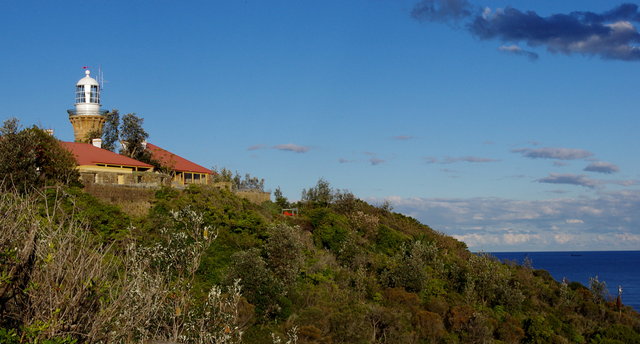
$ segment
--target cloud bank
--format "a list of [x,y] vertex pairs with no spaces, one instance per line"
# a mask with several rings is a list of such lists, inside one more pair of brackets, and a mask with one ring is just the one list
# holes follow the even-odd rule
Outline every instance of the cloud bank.
[[[626,249],[637,250],[640,245],[640,190],[626,190],[614,192],[601,192],[596,197],[575,199],[563,198],[544,200],[517,200],[501,198],[413,198],[391,197],[386,199],[392,203],[395,211],[414,217],[435,229],[443,232],[465,242],[473,250],[495,251],[504,250],[553,250]],[[372,200],[379,203],[385,200]]]
[[[441,22],[463,27],[476,37],[485,40],[496,40],[514,44],[523,43],[530,47],[544,47],[552,53],[579,54],[607,59],[630,61],[640,60],[640,34],[634,24],[640,22],[640,13],[637,5],[628,3],[620,5],[602,13],[583,11],[576,11],[565,14],[561,13],[548,16],[540,16],[534,11],[524,11],[511,7],[500,8],[493,10],[489,8],[481,8],[472,4],[466,0],[422,0],[414,6],[410,16],[422,22]],[[506,47],[507,52],[533,57],[536,53]]]

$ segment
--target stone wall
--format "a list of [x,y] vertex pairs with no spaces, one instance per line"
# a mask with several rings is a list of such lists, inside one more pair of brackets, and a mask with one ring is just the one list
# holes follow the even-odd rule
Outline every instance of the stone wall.
[[109,185],[130,185],[138,187],[158,187],[162,185],[170,185],[171,177],[165,174],[149,172],[132,172],[124,173],[100,171],[80,171],[81,179],[84,185],[92,184]]
[[[98,178],[102,180],[102,183],[93,183],[96,173],[86,173],[81,173],[85,191],[90,194],[104,201],[118,206],[125,212],[133,216],[145,216],[151,206],[151,203],[156,191],[161,185],[155,178],[163,175],[159,174],[146,172],[134,172],[125,176],[125,181],[133,181],[138,176],[142,177],[142,183],[136,184],[117,184],[118,173],[99,172]],[[270,193],[250,190],[236,190],[232,193],[241,198],[246,199],[250,202],[257,204],[270,200]],[[228,182],[212,183],[210,187],[220,188],[229,190],[232,184]]]
[[[224,189],[229,190],[227,191],[232,191],[232,182],[211,182],[210,185],[217,188]],[[208,179],[211,180],[212,178]]]
[[262,202],[269,201],[270,199],[270,194],[269,192],[265,192],[249,190],[235,190],[234,192],[238,197],[246,199],[251,202],[257,204],[261,204]]
[[101,200],[118,206],[126,213],[133,216],[145,216],[150,208],[152,204],[151,202],[155,194],[156,188],[146,188],[118,185],[85,184],[84,190],[88,193]]

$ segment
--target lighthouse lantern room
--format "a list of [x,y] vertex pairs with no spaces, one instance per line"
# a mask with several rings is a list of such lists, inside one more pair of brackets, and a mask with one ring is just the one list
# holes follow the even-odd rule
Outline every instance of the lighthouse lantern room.
[[69,115],[69,119],[74,129],[74,137],[76,142],[89,142],[93,139],[99,138],[102,133],[102,128],[104,124],[106,111],[101,111],[100,96],[100,86],[98,82],[90,76],[91,72],[85,69],[85,76],[76,83],[75,108],[67,111]]

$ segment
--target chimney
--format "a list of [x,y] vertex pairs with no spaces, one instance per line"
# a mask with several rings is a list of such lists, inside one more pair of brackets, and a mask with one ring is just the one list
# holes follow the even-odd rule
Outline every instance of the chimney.
[[145,140],[143,140],[142,145],[143,149],[146,149],[147,147],[147,141]]
[[102,144],[102,139],[98,138],[94,139],[92,139],[92,145],[98,148],[101,148]]

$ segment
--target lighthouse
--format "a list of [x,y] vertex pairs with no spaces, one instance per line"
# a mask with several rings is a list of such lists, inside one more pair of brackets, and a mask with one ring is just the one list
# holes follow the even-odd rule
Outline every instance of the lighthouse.
[[102,129],[106,119],[105,115],[106,111],[101,110],[100,95],[100,85],[90,74],[90,70],[85,70],[85,76],[76,83],[75,100],[75,108],[67,111],[69,115],[69,119],[74,129],[74,140],[77,142],[89,142],[93,139],[101,137]]

